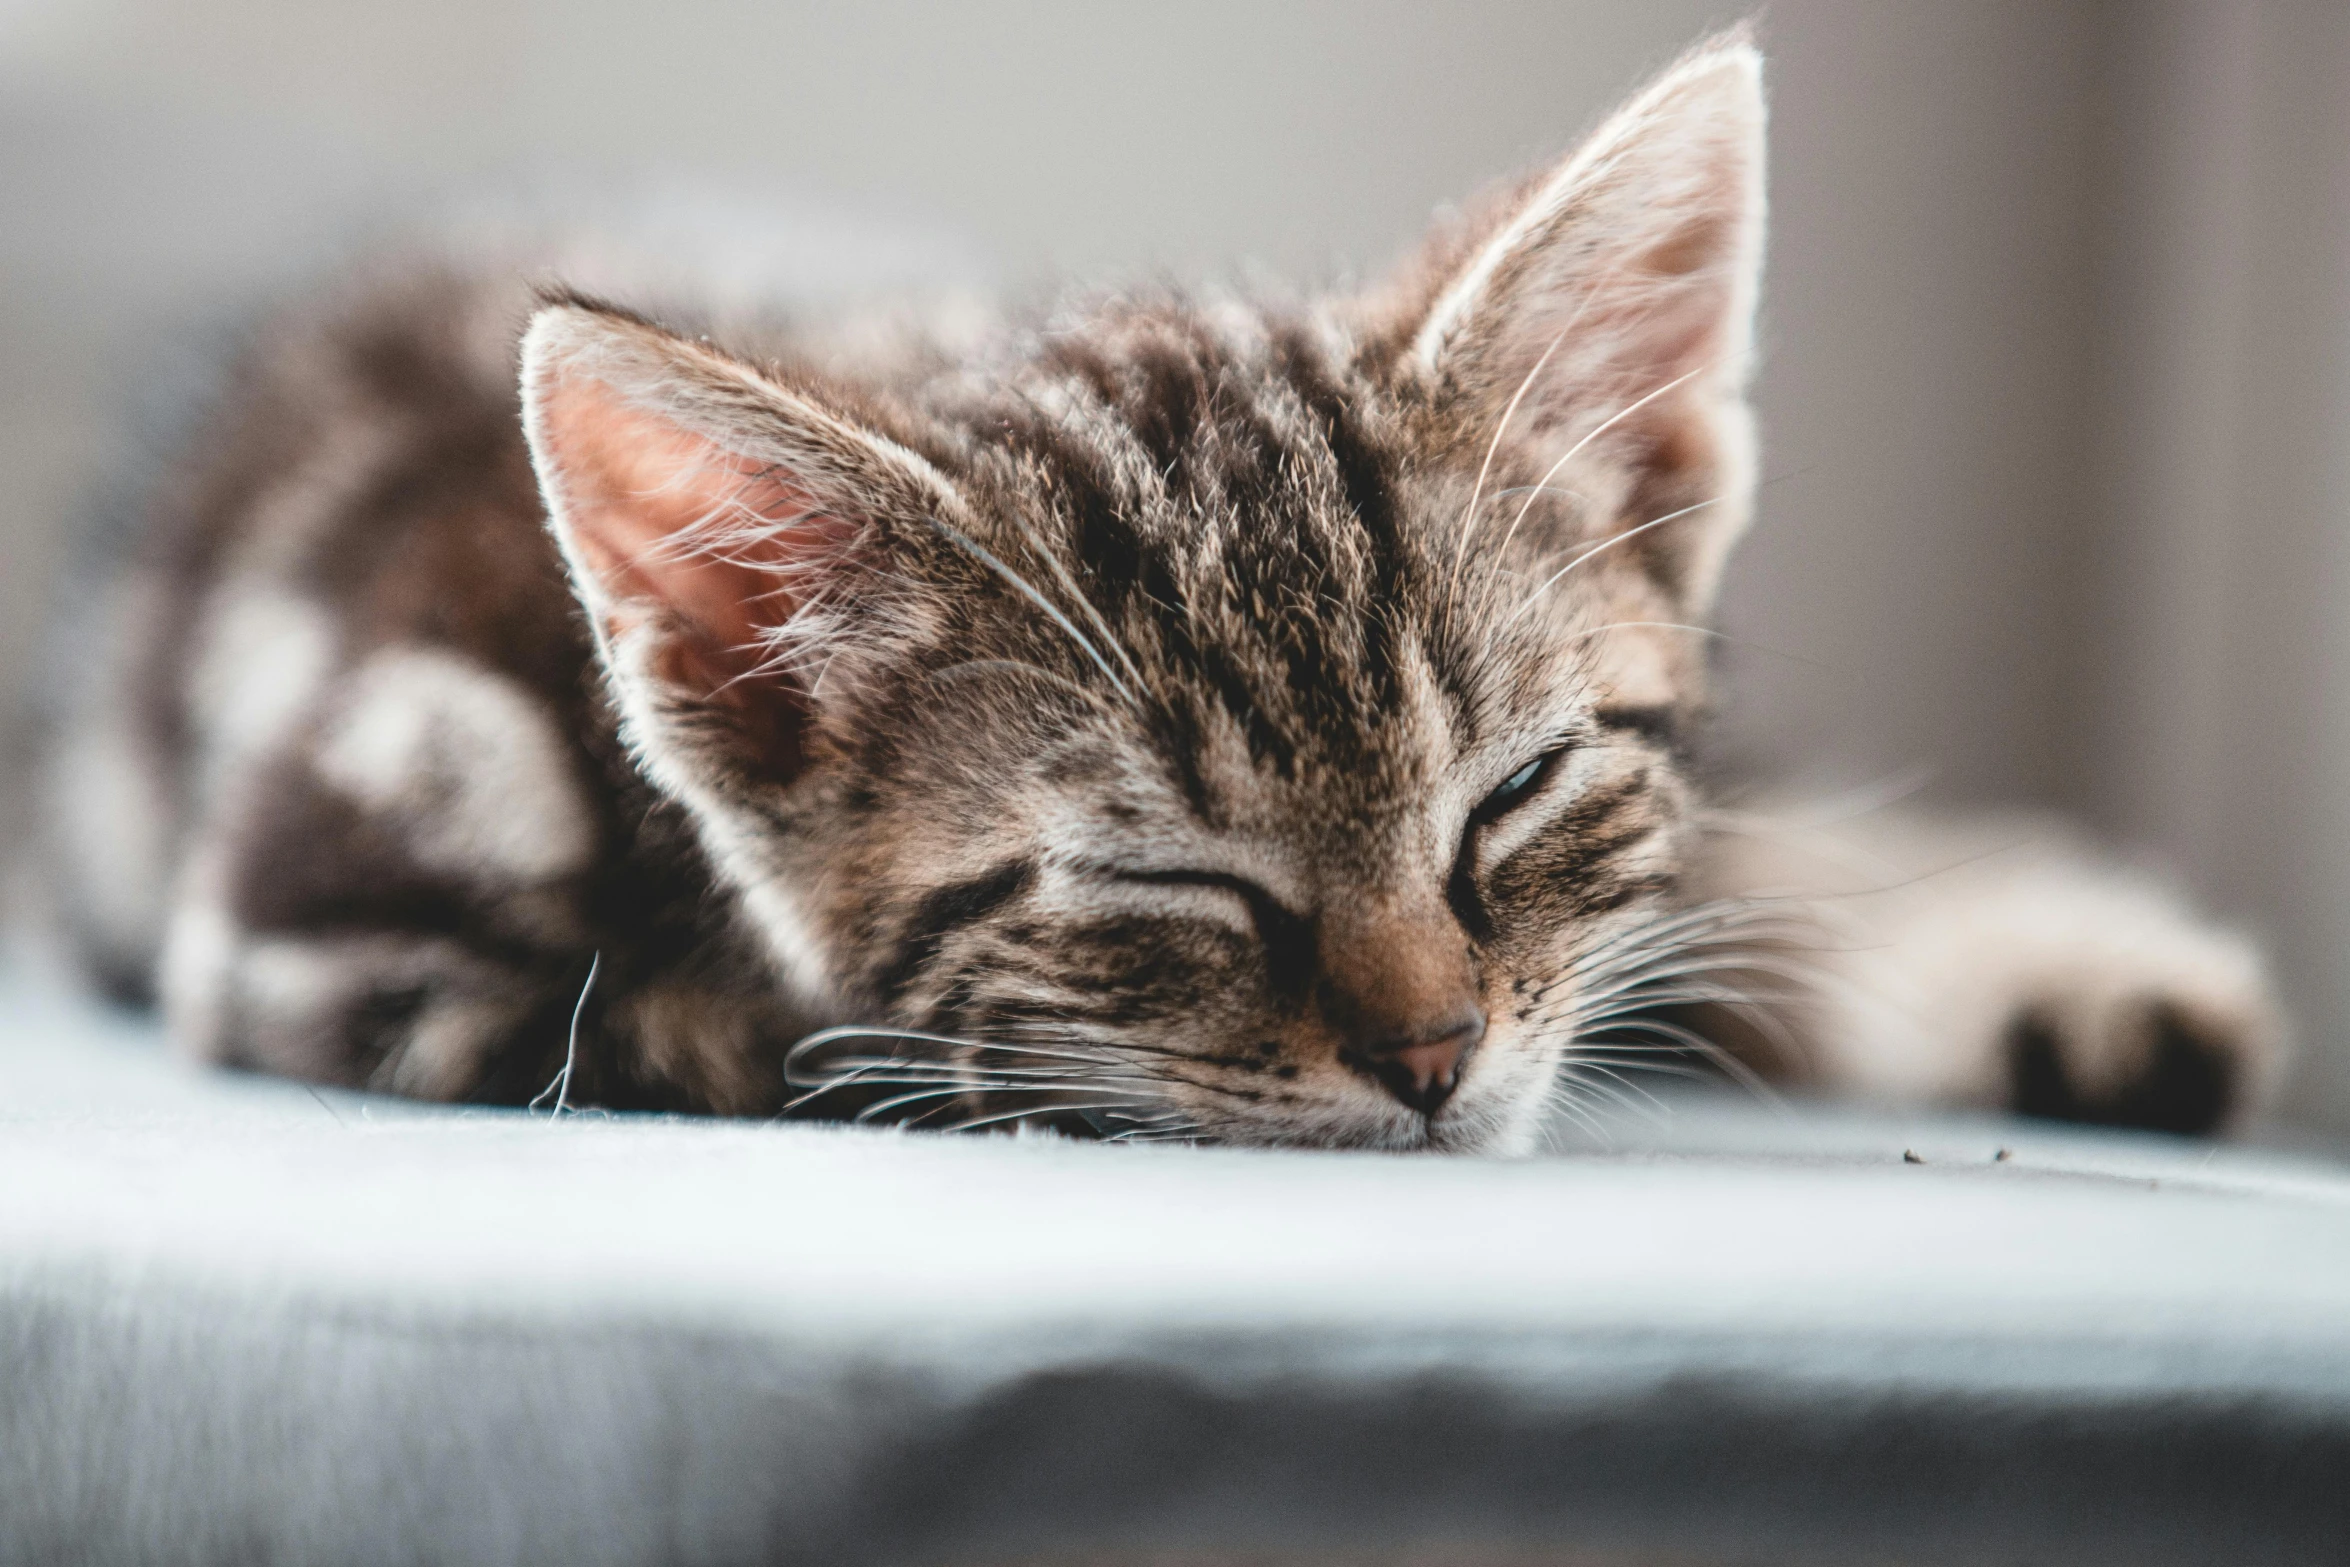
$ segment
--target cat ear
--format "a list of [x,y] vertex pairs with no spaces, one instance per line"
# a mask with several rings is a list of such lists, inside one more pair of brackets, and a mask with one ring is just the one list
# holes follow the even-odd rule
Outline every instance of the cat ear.
[[1574,154],[1525,188],[1478,241],[1437,269],[1405,351],[1413,371],[1432,380],[1466,463],[1493,463],[1493,489],[1546,483],[1576,490],[1601,515],[1593,526],[1621,532],[1688,506],[1700,509],[1625,546],[1690,610],[1710,603],[1724,557],[1751,510],[1754,432],[1744,393],[1751,355],[1764,223],[1764,106],[1759,53],[1735,34],[1688,56],[1626,105]]
[[714,350],[607,307],[570,299],[538,310],[522,342],[524,424],[551,526],[610,673],[632,739],[658,780],[689,795],[720,774],[786,782],[801,769],[810,710],[808,653],[814,642],[871,609],[863,560],[892,521],[961,514],[953,486],[923,459]]

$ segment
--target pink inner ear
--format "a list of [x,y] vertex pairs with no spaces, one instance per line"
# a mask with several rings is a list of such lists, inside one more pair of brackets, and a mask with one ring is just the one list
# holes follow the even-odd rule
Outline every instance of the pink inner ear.
[[752,461],[631,402],[603,383],[587,376],[570,376],[552,388],[540,407],[543,431],[562,490],[562,521],[578,557],[599,584],[616,632],[649,611],[659,613],[692,643],[692,656],[711,665],[712,688],[756,672],[769,654],[764,635],[787,622],[800,604],[795,582],[807,566],[841,546],[849,529],[789,474]]
[[652,623],[661,638],[647,651],[650,675],[727,719],[739,736],[743,759],[759,772],[783,781],[799,771],[807,707],[792,673],[775,665],[769,633],[786,624],[805,602],[809,568],[838,555],[853,530],[789,473],[747,458],[630,401],[594,377],[573,374],[549,388],[538,407],[544,456],[559,493],[556,519],[583,568],[596,580],[606,636],[615,641]]

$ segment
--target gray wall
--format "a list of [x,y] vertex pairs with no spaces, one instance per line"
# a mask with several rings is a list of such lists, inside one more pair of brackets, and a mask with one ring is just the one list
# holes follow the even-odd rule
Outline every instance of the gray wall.
[[[2333,689],[2347,646],[2331,609],[2350,580],[2350,265],[2350,20],[2321,0],[1974,3],[1776,0],[1765,20],[1773,61],[1775,222],[1761,392],[1767,442],[1762,513],[1725,608],[1735,689],[1727,739],[1775,776],[1828,786],[1917,773],[1939,798],[2056,804],[2182,868],[2206,895],[2274,937],[2313,1044],[2294,1105],[2302,1116],[2350,1127],[2350,1062],[2328,1021],[2350,1010],[2336,955],[2350,942],[2350,700]],[[679,175],[756,200],[827,204],[939,229],[1011,280],[1064,271],[1192,270],[1249,261],[1319,273],[1373,268],[1408,244],[1434,205],[1561,146],[1650,68],[1741,8],[1689,0],[1455,4],[1357,3],[688,5],[449,0],[358,6],[294,0],[0,2],[0,463],[7,475],[0,664],[20,669],[69,504],[103,463],[105,416],[122,389],[167,373],[149,333],[313,255],[319,240],[454,184]]]
[[2109,88],[2107,222],[2090,401],[2100,415],[2090,451],[2098,480],[2079,547],[2088,617],[2060,650],[2071,673],[2076,745],[2071,796],[2125,840],[2159,845],[2209,897],[2267,934],[2302,1017],[2306,1051],[2287,1112],[2309,1121],[2350,1128],[2350,682],[2350,193],[2350,9],[2333,0],[2194,5],[2150,5],[2121,39]]

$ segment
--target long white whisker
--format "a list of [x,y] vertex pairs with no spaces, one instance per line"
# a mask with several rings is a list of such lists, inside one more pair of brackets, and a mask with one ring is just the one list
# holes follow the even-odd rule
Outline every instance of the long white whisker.
[[1580,968],[1614,951],[1642,944],[1669,941],[1685,944],[1691,932],[1704,931],[1708,936],[1754,924],[1790,919],[1790,911],[1806,907],[1800,900],[1748,897],[1710,901],[1626,926],[1601,943],[1586,949],[1575,961]]
[[975,1117],[953,1123],[947,1130],[959,1132],[973,1130],[984,1126],[1051,1113],[1076,1113],[1086,1111],[1123,1112],[1134,1102],[1127,1099],[1092,1103],[1048,1105]]
[[828,1058],[827,1070],[866,1065],[911,1068],[927,1066],[1008,1073],[1055,1073],[1095,1066],[1127,1064],[1119,1057],[1107,1052],[1075,1051],[972,1043],[962,1047],[975,1052],[1075,1064],[1071,1066],[1039,1067],[1026,1065],[944,1059],[938,1057],[895,1052],[879,1055],[859,1055]]
[[1570,1060],[1579,1063],[1605,1063],[1615,1070],[1706,1083],[1719,1081],[1719,1074],[1677,1061],[1654,1059],[1661,1054],[1684,1055],[1688,1053],[1684,1047],[1650,1046],[1628,1046],[1621,1052],[1605,1047],[1577,1045]]
[[923,683],[967,677],[972,674],[991,672],[1016,672],[1064,687],[1098,707],[1107,705],[1102,695],[1066,677],[1021,660],[997,658],[968,660],[925,674]]
[[827,1073],[823,1080],[802,1075],[802,1063],[812,1053],[831,1043],[854,1039],[891,1039],[963,1049],[975,1048],[975,1042],[947,1036],[875,1025],[847,1025],[823,1029],[801,1037],[784,1053],[784,1080],[793,1086],[807,1086],[829,1080],[833,1074]]
[[1578,1036],[1603,1037],[1618,1030],[1634,1028],[1653,1019],[1656,1010],[1677,1005],[1712,1005],[1736,1016],[1763,1036],[1775,1050],[1780,1060],[1799,1066],[1808,1065],[1811,1057],[1799,1036],[1788,1026],[1782,1015],[1789,998],[1764,998],[1721,986],[1686,985],[1652,995],[1641,991],[1623,999],[1621,1003],[1597,1014],[1572,1016],[1568,1023]]
[[[1027,1108],[967,1119],[948,1129],[958,1130],[1058,1111],[1118,1109],[1122,1115],[1151,1123],[1143,1129],[1165,1131],[1176,1112],[1164,1103],[1166,1079],[1137,1071],[1130,1050],[1090,1047],[1062,1039],[1050,1044],[974,1039],[885,1025],[839,1025],[814,1032],[797,1041],[786,1054],[786,1080],[810,1089],[783,1107],[786,1116],[825,1096],[847,1089],[898,1090],[857,1109],[849,1118],[861,1124],[891,1118],[916,1127],[959,1102],[1013,1094],[1038,1101]],[[860,1040],[933,1047],[951,1054],[936,1056],[898,1051],[827,1057],[819,1068],[809,1058],[829,1045]],[[1114,1106],[1096,1101],[1105,1092],[1122,1095]]]
[[1448,600],[1457,580],[1467,551],[1484,486],[1504,436],[1519,406],[1541,373],[1588,307],[1592,295],[1587,294],[1574,315],[1546,347],[1514,392],[1497,423],[1474,483],[1471,496],[1459,522],[1455,552],[1447,584]]
[[1613,1142],[1606,1127],[1585,1108],[1580,1094],[1574,1091],[1579,1086],[1562,1077],[1554,1081],[1549,1101],[1555,1111],[1571,1117],[1592,1136],[1604,1144]]
[[[1702,973],[1753,963],[1756,969],[1778,962],[1790,967],[1803,961],[1783,945],[1808,934],[1812,927],[1790,924],[1776,933],[1780,943],[1765,948],[1726,939],[1738,926],[1696,927],[1693,932],[1659,936],[1636,944],[1620,944],[1584,963],[1575,963],[1524,999],[1536,1007],[1571,987],[1585,1004],[1636,984],[1645,984],[1683,973]],[[1743,929],[1772,933],[1773,927],[1756,921]]]
[[1681,1025],[1660,1019],[1630,1019],[1618,1025],[1616,1031],[1638,1033],[1669,1040],[1706,1060],[1757,1097],[1775,1105],[1784,1105],[1781,1096],[1756,1072],[1718,1044]]
[[1607,1005],[1594,1009],[1572,1007],[1559,1015],[1571,1019],[1579,1030],[1596,1030],[1619,1018],[1668,1007],[1699,1004],[1733,1006],[1758,1005],[1761,999],[1726,987],[1677,979],[1655,987],[1641,986],[1607,999]]
[[1041,557],[1063,587],[1092,623],[1104,642],[1117,657],[1138,689],[1146,685],[1141,672],[1118,640],[1104,617],[1053,552],[1046,548],[1025,523],[1015,518],[1015,523],[1036,554]]
[[[1717,367],[1714,362],[1707,362],[1663,384],[1620,409],[1574,443],[1541,477],[1537,484],[1537,491],[1549,485],[1572,459],[1606,432],[1650,403],[1696,377]],[[1508,546],[1534,504],[1537,495],[1529,495],[1515,516],[1494,553],[1497,558],[1506,553]]]
[[1131,706],[1139,704],[1134,692],[1121,680],[1097,647],[1067,617],[1024,578],[978,543],[943,521],[934,517],[928,520],[937,531],[991,569],[1026,597],[1068,635],[1092,660]]
[[1817,986],[1830,977],[1791,963],[1784,964],[1753,954],[1727,958],[1692,953],[1690,961],[1659,966],[1652,972],[1644,972],[1585,990],[1564,998],[1565,1006],[1559,1014],[1587,1021],[1605,1014],[1603,1007],[1619,1011],[1660,1004],[1654,997],[1666,987],[1689,985],[1698,976],[1708,974],[1760,975],[1789,984],[1794,995]]
[[[938,1086],[906,1092],[864,1108],[853,1118],[859,1122],[869,1122],[904,1106],[928,1100],[966,1096],[978,1097],[993,1094],[1027,1093],[1031,1094],[1093,1092],[1124,1085],[1109,1081],[1091,1083],[1075,1082],[1058,1084],[1006,1085],[971,1084]],[[1038,1106],[1024,1113],[1039,1113],[1073,1107],[1056,1102]],[[1127,1080],[1143,1087],[1143,1079]]]
[[1588,629],[1565,638],[1563,644],[1571,644],[1606,633],[1634,629],[1661,629],[1681,631],[1726,641],[1732,640],[1713,628],[1685,623],[1646,621],[1622,621]]
[[[1617,1067],[1587,1058],[1571,1057],[1563,1070],[1581,1084],[1609,1092],[1612,1099],[1629,1111],[1660,1123],[1670,1119],[1671,1107],[1648,1090],[1629,1081]],[[1604,1084],[1618,1085],[1612,1092]]]
[[914,1090],[881,1100],[860,1109],[852,1119],[857,1123],[869,1123],[895,1110],[928,1100],[947,1099],[1004,1091],[974,1084],[965,1083]]
[[1596,556],[1650,531],[1719,502],[1721,497],[1716,496],[1659,516],[1616,534],[1580,553],[1546,579],[1487,637],[1484,646],[1489,651],[1494,641],[1534,607],[1559,581]]
[[[1112,1134],[1104,1138],[1104,1142],[1130,1142],[1147,1144],[1196,1141],[1202,1131],[1196,1121],[1182,1120],[1173,1124],[1140,1126]],[[1122,1115],[1127,1112],[1115,1112]]]
[[600,970],[600,948],[591,956],[591,963],[573,1010],[568,1029],[565,1058],[557,1076],[528,1103],[527,1110],[535,1111],[553,1094],[550,1118],[558,1118],[567,1113],[569,1090],[573,1080],[582,1018]]
[[1547,493],[1589,504],[1592,498],[1583,492],[1558,485],[1520,485],[1497,490],[1488,499],[1498,501],[1517,495]]
[[885,1083],[955,1083],[973,1087],[995,1085],[1011,1088],[1031,1085],[1050,1086],[1094,1079],[1094,1074],[1079,1066],[1036,1068],[988,1068],[957,1062],[928,1062],[918,1058],[859,1058],[841,1063],[832,1082],[854,1080],[862,1084]]
[[877,1024],[836,1025],[800,1037],[786,1054],[787,1065],[814,1050],[828,1044],[847,1039],[887,1039],[976,1051],[1002,1052],[1074,1060],[1114,1062],[1118,1059],[1112,1052],[1088,1053],[1064,1044],[1054,1049],[999,1040],[979,1040]]

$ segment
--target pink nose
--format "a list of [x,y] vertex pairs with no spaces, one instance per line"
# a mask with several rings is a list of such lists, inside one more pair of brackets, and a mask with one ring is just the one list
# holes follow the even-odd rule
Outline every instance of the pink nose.
[[1433,1116],[1456,1090],[1465,1058],[1481,1039],[1486,1027],[1483,1015],[1475,1014],[1411,1041],[1384,1041],[1349,1053],[1350,1064],[1376,1079],[1399,1101],[1422,1114]]

